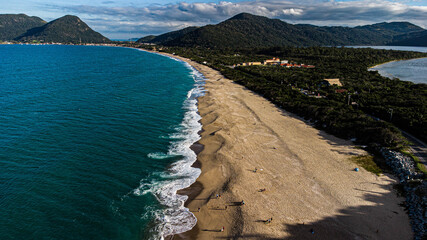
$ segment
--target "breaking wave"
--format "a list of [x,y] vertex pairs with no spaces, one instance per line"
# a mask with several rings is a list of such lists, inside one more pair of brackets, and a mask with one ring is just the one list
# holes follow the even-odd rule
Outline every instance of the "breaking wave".
[[167,236],[184,232],[193,228],[197,221],[196,217],[184,206],[187,196],[177,194],[178,190],[186,188],[196,181],[201,172],[199,168],[193,168],[192,165],[197,159],[197,155],[189,148],[200,139],[198,132],[203,128],[199,121],[201,118],[198,113],[197,102],[197,98],[204,94],[204,76],[187,63],[185,65],[192,70],[191,74],[195,82],[193,87],[188,93],[183,105],[185,111],[184,118],[180,125],[176,128],[176,132],[167,137],[171,139],[168,153],[157,152],[148,154],[148,157],[154,159],[164,159],[174,157],[179,157],[179,160],[172,164],[168,171],[160,174],[161,180],[152,180],[152,182],[147,182],[147,180],[142,180],[138,188],[134,189],[132,193],[137,196],[148,194],[154,195],[159,202],[165,208],[160,210],[152,210],[145,213],[142,217],[154,219],[155,225],[149,230],[149,234],[154,239],[163,239]]

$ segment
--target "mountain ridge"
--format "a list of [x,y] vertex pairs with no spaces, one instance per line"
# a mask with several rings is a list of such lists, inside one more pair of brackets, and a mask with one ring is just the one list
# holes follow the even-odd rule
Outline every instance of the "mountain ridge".
[[404,38],[400,40],[399,39],[394,42],[393,42],[388,45],[407,46],[411,46],[426,47],[427,45],[427,30],[423,30],[425,31],[422,31],[410,34]]
[[192,31],[196,30],[199,27],[195,27],[191,26],[192,27],[187,27],[180,30],[170,32],[162,34],[157,36],[151,35],[138,39],[137,42],[144,43],[159,43],[172,40],[183,35]]
[[47,22],[38,17],[34,16],[29,16],[25,14],[0,14],[0,41],[10,41],[24,33],[30,29],[44,25]]
[[99,33],[93,30],[85,23],[81,19],[76,16],[70,15],[66,15],[62,17],[54,20],[42,26],[30,29],[23,34],[15,38],[14,40],[23,42],[36,41],[50,42],[71,43],[106,43],[111,41]]
[[[385,45],[411,38],[412,34],[426,30],[411,23],[407,22],[376,23],[376,24],[353,27],[336,27],[318,26],[307,24],[290,24],[278,19],[272,19],[262,16],[253,15],[248,13],[240,13],[224,21],[214,25],[208,25],[185,32],[181,30],[175,31],[157,36],[149,36],[145,42],[169,46],[199,47],[216,48],[245,48],[262,47],[285,46],[331,46],[354,45]],[[169,35],[170,36],[178,32],[182,34],[176,34],[173,39],[165,38],[159,41],[159,36]]]

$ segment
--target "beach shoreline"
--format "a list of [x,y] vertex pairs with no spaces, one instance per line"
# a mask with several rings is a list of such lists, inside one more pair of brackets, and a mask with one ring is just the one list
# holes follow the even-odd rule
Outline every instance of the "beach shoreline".
[[368,68],[368,71],[372,71],[377,72],[383,77],[390,79],[397,79],[403,82],[410,82],[414,84],[426,84],[427,82],[426,78],[423,77],[426,73],[427,68],[425,68],[425,63],[427,63],[427,58],[423,57],[424,58],[417,58],[411,59],[390,61],[385,63],[379,64],[372,67]]
[[[353,238],[386,239],[412,239],[412,234],[408,216],[399,204],[405,200],[398,197],[393,189],[396,179],[388,175],[377,176],[362,169],[358,173],[352,170],[358,166],[349,160],[349,157],[368,154],[348,141],[336,138],[314,128],[296,116],[278,108],[264,98],[225,78],[218,72],[206,66],[172,54],[155,52],[164,55],[185,61],[205,76],[205,96],[197,98],[202,126],[201,139],[196,143],[205,146],[197,155],[197,160],[193,167],[201,167],[201,175],[191,186],[177,192],[189,196],[185,205],[197,217],[197,224],[192,230],[171,236],[167,239],[192,239],[237,238],[250,237],[256,239],[305,239],[316,233],[317,239],[349,239]],[[240,204],[243,199],[245,204]]]
[[404,61],[408,61],[413,60],[427,58],[425,57],[421,57],[419,58],[404,59],[398,60],[389,61],[382,63],[369,67],[368,66],[368,70],[370,70],[379,66],[390,63],[395,62]]

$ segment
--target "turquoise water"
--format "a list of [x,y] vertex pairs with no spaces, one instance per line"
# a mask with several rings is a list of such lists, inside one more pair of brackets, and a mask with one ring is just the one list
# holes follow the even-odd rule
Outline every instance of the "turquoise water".
[[[404,81],[410,81],[416,83],[423,83],[427,84],[427,58],[422,58],[420,59],[416,59],[400,61],[392,62],[377,66],[371,69],[377,71],[383,76],[391,78],[398,78]],[[419,47],[397,46],[369,46],[369,48],[380,49],[397,50],[406,51],[427,52],[427,47]],[[353,46],[351,47],[361,48],[368,46]]]
[[198,138],[197,132],[201,129],[195,98],[202,94],[203,79],[200,74],[184,63],[162,56],[126,48],[77,46],[40,46],[0,45],[0,210],[0,239],[158,239],[163,235],[187,230],[195,224],[195,217],[182,205],[186,197],[175,194],[177,189],[190,185],[200,173],[199,169],[190,168],[196,157],[189,148]]

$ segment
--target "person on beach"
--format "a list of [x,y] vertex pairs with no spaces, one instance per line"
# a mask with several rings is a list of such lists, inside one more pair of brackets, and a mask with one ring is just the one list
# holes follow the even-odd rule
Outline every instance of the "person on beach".
[[267,190],[264,188],[262,189],[260,189],[259,192],[265,192]]
[[257,172],[257,168],[255,168],[253,172],[256,173]]
[[243,199],[240,204],[240,205],[244,205],[245,203]]
[[201,208],[199,206],[198,211],[199,213],[201,209]]
[[225,228],[224,226],[223,226],[220,231],[223,232],[224,232]]

